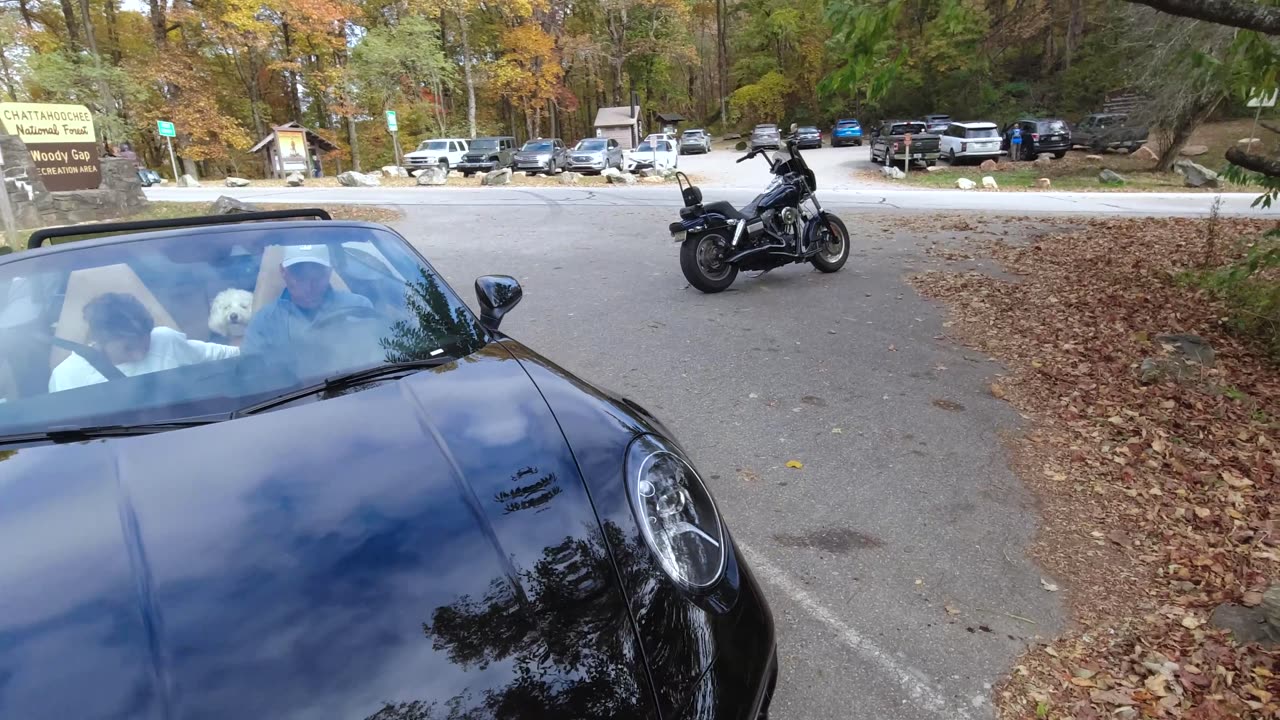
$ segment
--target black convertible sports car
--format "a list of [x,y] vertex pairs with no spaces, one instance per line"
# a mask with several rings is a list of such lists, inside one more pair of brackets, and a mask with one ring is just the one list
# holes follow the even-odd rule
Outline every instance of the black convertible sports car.
[[54,234],[126,232],[10,254],[0,264],[0,717],[26,720],[323,718],[381,720],[654,718],[747,719],[766,716],[776,674],[774,627],[767,604],[687,454],[656,419],[635,403],[593,387],[497,331],[500,320],[521,299],[521,287],[509,276],[477,279],[479,319],[400,235],[378,224],[330,221],[321,210],[96,226],[37,233],[35,247]]

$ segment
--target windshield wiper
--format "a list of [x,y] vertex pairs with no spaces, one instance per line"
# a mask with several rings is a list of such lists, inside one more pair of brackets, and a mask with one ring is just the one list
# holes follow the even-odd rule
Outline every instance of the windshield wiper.
[[240,417],[254,414],[319,393],[330,394],[361,385],[368,382],[416,372],[441,366],[456,361],[453,357],[442,355],[434,358],[401,362],[389,362],[330,376],[322,380],[256,404],[247,406],[234,412],[231,417]]
[[47,440],[57,444],[88,441],[94,439],[139,436],[206,425],[230,419],[231,414],[218,414],[153,423],[98,425],[94,426],[55,426],[43,431],[0,436],[0,445]]

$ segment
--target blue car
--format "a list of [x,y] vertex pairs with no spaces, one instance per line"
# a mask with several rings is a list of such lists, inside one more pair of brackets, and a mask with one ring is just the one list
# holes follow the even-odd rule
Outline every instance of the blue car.
[[840,119],[836,123],[832,131],[832,146],[837,147],[851,144],[857,146],[863,145],[863,132],[862,127],[859,121],[855,119]]

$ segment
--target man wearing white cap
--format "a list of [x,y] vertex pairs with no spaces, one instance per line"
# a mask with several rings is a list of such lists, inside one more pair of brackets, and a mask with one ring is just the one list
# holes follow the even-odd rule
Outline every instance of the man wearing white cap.
[[346,308],[372,308],[371,303],[364,297],[348,292],[336,290],[330,284],[332,269],[328,247],[323,245],[286,245],[280,270],[286,288],[275,303],[264,307],[253,317],[247,328],[241,348],[243,354],[269,352],[287,348],[292,341],[305,337],[315,324]]

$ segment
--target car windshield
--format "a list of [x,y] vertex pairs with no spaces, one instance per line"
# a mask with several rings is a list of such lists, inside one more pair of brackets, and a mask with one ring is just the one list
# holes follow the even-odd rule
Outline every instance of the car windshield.
[[773,125],[759,125],[755,127],[755,132],[762,133],[770,133],[777,132],[778,130],[777,126]]
[[582,151],[598,151],[606,149],[607,145],[607,140],[599,139],[587,139],[579,142],[575,148],[575,150]]
[[483,347],[487,337],[475,318],[439,275],[394,232],[368,225],[309,221],[293,223],[256,223],[181,232],[160,232],[108,244],[70,243],[53,252],[34,251],[12,255],[0,267],[0,436],[73,428],[154,423],[229,413],[292,392],[334,375],[389,362],[421,361],[464,357]]
[[[655,144],[647,141],[640,144],[636,149],[637,153],[655,152]],[[656,152],[671,152],[671,146],[668,142],[662,141],[656,142]]]
[[1053,120],[1051,121],[1039,121],[1036,126],[1039,133],[1064,133],[1068,131],[1064,122],[1060,120]]
[[925,133],[925,125],[922,123],[904,123],[892,125],[890,134],[895,135],[900,135],[908,133]]
[[1000,136],[997,129],[993,127],[990,128],[968,128],[965,134],[967,138],[996,138]]
[[478,139],[470,142],[469,147],[472,150],[496,150],[499,146],[499,141],[492,139]]
[[553,148],[553,143],[550,141],[530,141],[525,143],[522,150],[527,151],[551,151]]
[[429,141],[424,141],[418,146],[417,150],[422,151],[426,150],[443,151],[447,150],[448,145],[448,141],[442,140],[427,140]]
[[683,139],[700,139],[704,136],[704,132],[700,130],[692,130],[686,131],[683,135]]

